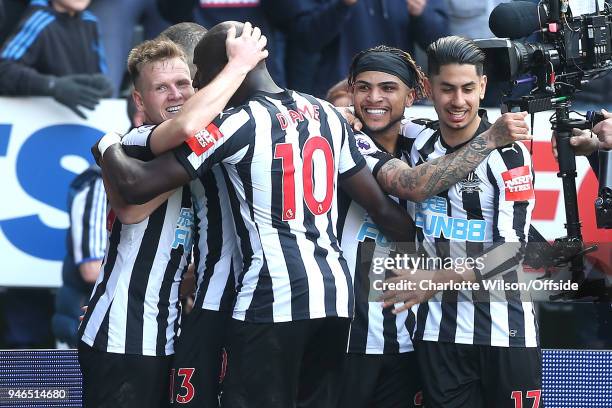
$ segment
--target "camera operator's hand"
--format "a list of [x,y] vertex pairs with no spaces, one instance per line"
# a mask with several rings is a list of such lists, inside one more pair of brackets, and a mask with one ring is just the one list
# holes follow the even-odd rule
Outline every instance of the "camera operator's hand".
[[107,97],[111,95],[112,89],[107,78],[100,74],[76,74],[55,78],[50,82],[49,87],[50,96],[70,109],[81,118],[86,119],[85,114],[78,108],[81,106],[92,111],[99,102],[101,98]]
[[517,141],[524,140],[531,140],[532,136],[529,132],[529,125],[526,123],[525,118],[527,116],[527,112],[508,112],[499,117],[488,130],[483,133],[490,147],[496,148],[505,146]]
[[601,112],[605,119],[593,127],[593,131],[597,136],[600,142],[599,149],[612,149],[612,113],[605,111],[607,110],[602,109]]
[[[590,130],[582,130],[574,128],[572,131],[572,136],[570,139],[570,144],[573,148],[574,151],[577,156],[588,156],[599,148],[599,142],[597,138]],[[554,131],[551,139],[552,151],[553,155],[557,161],[558,159],[557,145],[556,138],[556,133]]]

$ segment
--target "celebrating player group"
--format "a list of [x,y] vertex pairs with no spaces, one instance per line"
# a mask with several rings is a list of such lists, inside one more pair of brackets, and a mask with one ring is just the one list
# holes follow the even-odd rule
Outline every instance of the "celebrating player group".
[[[107,250],[79,332],[79,361],[83,371],[84,407],[169,407],[355,408],[430,407],[437,408],[542,407],[540,358],[533,304],[516,292],[424,290],[425,285],[404,285],[417,289],[377,291],[374,281],[456,283],[487,280],[517,281],[534,205],[533,174],[529,152],[520,141],[531,139],[524,113],[507,113],[491,124],[479,104],[485,93],[484,55],[471,41],[458,37],[442,37],[427,49],[428,73],[422,72],[408,52],[380,45],[355,55],[347,80],[354,108],[338,108],[312,96],[276,86],[266,68],[266,37],[249,23],[225,22],[206,30],[190,24],[172,41],[164,35],[135,47],[127,58],[136,108],[144,114],[145,124],[122,136],[109,132],[91,149],[100,165],[109,202]],[[487,258],[496,259],[474,267],[371,268],[400,253],[432,259]],[[438,116],[438,121],[412,120],[409,106],[430,97]],[[187,314],[181,307],[181,292],[194,295],[193,309]],[[194,263],[195,286],[186,277],[189,264]],[[180,41],[195,36],[200,42]]]

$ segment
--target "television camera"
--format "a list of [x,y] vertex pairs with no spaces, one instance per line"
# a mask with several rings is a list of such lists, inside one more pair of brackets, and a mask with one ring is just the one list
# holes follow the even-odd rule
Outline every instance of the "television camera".
[[[531,114],[549,110],[555,111],[550,120],[556,137],[559,166],[558,176],[562,179],[566,216],[567,237],[558,238],[548,254],[552,260],[540,262],[558,264],[569,263],[573,281],[582,282],[583,256],[598,247],[584,247],[579,219],[575,179],[577,175],[575,156],[570,144],[572,128],[589,129],[604,117],[600,114],[589,112],[580,118],[570,118],[570,106],[575,94],[589,81],[599,78],[612,70],[612,5],[609,0],[594,0],[591,12],[579,15],[572,12],[571,0],[541,0],[538,4],[527,1],[515,1],[498,5],[490,15],[489,26],[497,38],[474,40],[486,55],[484,69],[489,81],[505,84],[503,103],[503,109],[526,111]],[[612,228],[612,151],[600,151],[599,194],[595,203],[597,226],[601,228]],[[521,96],[515,96],[519,89],[528,90]]]

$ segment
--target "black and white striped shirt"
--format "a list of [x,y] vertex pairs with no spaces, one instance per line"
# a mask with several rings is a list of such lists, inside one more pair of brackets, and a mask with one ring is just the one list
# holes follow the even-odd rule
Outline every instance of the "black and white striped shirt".
[[72,259],[73,265],[77,266],[84,262],[103,259],[106,246],[107,236],[105,225],[107,206],[107,201],[100,170],[97,166],[92,166],[76,178],[70,185],[69,198],[70,232],[68,236],[68,254]]
[[[80,339],[92,347],[106,352],[155,356],[174,354],[174,342],[178,331],[180,318],[179,283],[188,265],[193,236],[194,218],[191,202],[191,193],[187,186],[178,189],[146,219],[134,225],[122,225],[110,210],[107,225],[110,231],[105,259],[89,303],[87,312],[79,330]],[[153,158],[146,141],[155,126],[143,126],[133,130],[122,138],[123,148],[132,156],[145,160]]]
[[[503,242],[526,243],[534,203],[533,174],[529,152],[521,142],[505,147],[496,149],[473,171],[464,179],[449,189],[416,205],[415,223],[417,227],[417,239],[430,257],[458,259],[469,257],[477,257]],[[427,303],[416,306],[416,327],[413,339],[470,344],[509,347],[537,347],[537,333],[533,305],[530,301],[522,301],[518,292],[497,293],[482,289],[478,291],[446,291],[439,293]],[[459,149],[462,145],[451,147],[446,144],[437,130],[434,134],[420,133],[418,128],[413,125],[404,130],[411,137],[417,134],[412,150],[411,159],[415,165],[443,156]],[[497,277],[509,282],[517,282],[521,266],[515,261]],[[484,115],[476,134],[483,132],[490,126]],[[514,249],[521,244],[499,246],[502,251]]]
[[[414,321],[413,314],[405,311],[395,316],[389,308],[383,309],[381,302],[375,300],[377,296],[373,288],[375,280],[385,280],[385,274],[372,269],[372,259],[376,257],[382,259],[393,255],[393,243],[389,242],[368,215],[365,209],[355,202],[341,190],[339,197],[338,233],[344,256],[354,277],[355,297],[355,315],[351,325],[347,350],[349,353],[370,354],[395,354],[413,351],[413,347],[410,335]],[[356,145],[375,177],[379,169],[394,156],[383,151],[373,140],[363,133],[355,134]],[[401,138],[398,153],[410,155],[409,143],[402,149],[405,139]],[[405,208],[410,205],[407,201],[393,198]]]
[[221,166],[217,165],[197,179],[190,183],[195,217],[196,228],[194,242],[194,253],[196,281],[196,294],[194,307],[210,310],[228,312],[232,311],[236,295],[235,284],[235,273],[241,269],[242,259],[237,243],[237,238],[231,208],[225,173]]
[[337,178],[354,174],[366,164],[354,145],[354,137],[345,121],[331,105],[314,97],[291,91],[276,94],[258,92],[243,106],[223,113],[204,131],[200,132],[175,151],[177,157],[194,179],[202,176],[216,163],[222,163],[228,182],[229,192],[243,263],[237,282],[237,298],[233,315],[236,319],[254,322],[278,322],[334,316],[353,317],[353,287],[347,265],[341,254],[335,231],[337,218],[336,199]]

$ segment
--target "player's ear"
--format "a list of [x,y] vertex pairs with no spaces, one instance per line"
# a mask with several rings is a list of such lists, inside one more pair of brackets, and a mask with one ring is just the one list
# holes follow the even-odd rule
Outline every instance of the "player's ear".
[[406,96],[405,101],[405,107],[409,107],[413,105],[415,98],[415,90],[413,89],[409,89],[408,95]]
[[486,91],[487,80],[487,76],[483,74],[480,79],[480,98],[481,100],[484,99]]
[[139,91],[134,88],[132,92],[132,97],[137,110],[142,111],[144,111],[144,104],[142,96]]

